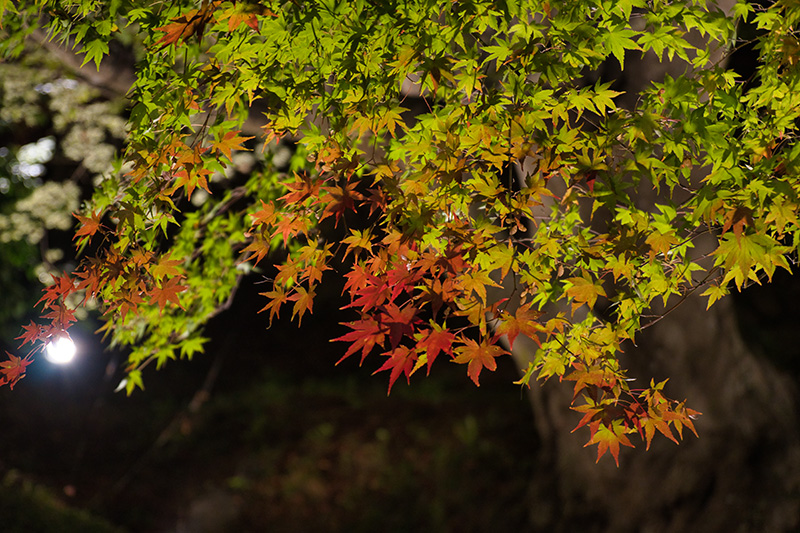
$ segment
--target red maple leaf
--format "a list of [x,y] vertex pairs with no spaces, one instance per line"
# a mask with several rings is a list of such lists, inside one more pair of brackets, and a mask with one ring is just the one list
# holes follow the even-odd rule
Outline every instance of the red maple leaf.
[[15,384],[25,376],[26,368],[32,361],[29,355],[24,358],[17,357],[10,353],[6,352],[10,360],[0,363],[0,374],[3,374],[0,378],[0,385],[7,384],[13,390]]
[[353,330],[353,331],[332,340],[352,343],[344,355],[337,361],[337,365],[354,353],[361,349],[362,353],[360,364],[361,365],[368,354],[375,346],[382,346],[385,340],[385,334],[388,328],[370,316],[363,319],[345,324]]
[[383,312],[379,320],[389,328],[390,345],[393,350],[397,347],[404,336],[412,336],[414,331],[414,324],[420,320],[415,319],[417,309],[411,305],[407,305],[402,309],[392,303],[390,303],[383,307]]
[[418,341],[417,350],[425,350],[427,355],[427,370],[429,375],[431,367],[439,353],[445,353],[452,356],[452,345],[456,338],[454,334],[435,324],[434,329],[429,329],[421,331],[417,336]]
[[54,283],[44,289],[44,294],[37,303],[36,305],[45,301],[45,308],[49,307],[57,300],[65,297],[72,293],[75,289],[75,282],[67,273],[60,276],[54,276]]
[[44,318],[51,319],[54,327],[58,331],[66,331],[72,323],[76,321],[74,314],[74,310],[67,308],[62,302],[58,302],[49,306],[51,311],[41,317]]
[[17,340],[22,340],[20,348],[29,342],[33,344],[36,341],[41,339],[43,328],[34,322],[32,320],[29,325],[23,326],[24,332],[19,336],[14,339]]
[[166,34],[155,43],[163,45],[159,48],[164,48],[181,40],[185,41],[196,33],[201,41],[206,24],[210,21],[211,15],[211,4],[207,4],[202,10],[191,10],[184,14],[171,20],[171,23],[155,29]]
[[354,292],[352,296],[352,302],[343,308],[349,308],[354,307],[359,308],[363,311],[367,311],[376,307],[384,303],[390,295],[389,287],[381,279],[367,274],[367,280],[369,284]]
[[356,294],[362,289],[370,285],[377,285],[381,281],[376,277],[369,273],[369,271],[361,262],[353,265],[350,271],[343,276],[347,279],[342,292],[343,294],[349,291],[352,294]]
[[387,370],[391,370],[387,395],[390,394],[393,385],[402,372],[405,374],[408,383],[410,383],[410,375],[417,357],[416,351],[404,346],[400,346],[395,348],[388,354],[388,358],[380,368],[373,373],[373,375],[379,372]]

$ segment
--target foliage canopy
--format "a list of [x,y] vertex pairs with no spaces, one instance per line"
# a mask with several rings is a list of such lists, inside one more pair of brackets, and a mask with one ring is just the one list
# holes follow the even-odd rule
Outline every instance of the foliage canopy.
[[[129,346],[127,390],[142,386],[142,368],[202,351],[202,325],[226,306],[242,277],[254,271],[270,277],[263,310],[270,322],[284,310],[300,320],[311,311],[318,286],[331,276],[343,276],[353,312],[342,360],[356,354],[389,374],[389,386],[444,357],[463,365],[474,384],[523,334],[539,346],[518,384],[552,377],[574,381],[574,405],[601,457],[608,449],[615,458],[637,433],[648,445],[657,431],[676,442],[697,412],[663,395],[664,382],[633,390],[618,358],[621,345],[697,290],[712,304],[734,287],[770,280],[776,268],[791,268],[800,238],[800,146],[797,142],[800,108],[800,5],[788,0],[761,10],[740,1],[729,16],[711,2],[645,0],[517,1],[228,1],[128,3],[124,0],[31,1],[1,4],[4,55],[20,54],[26,36],[39,29],[100,67],[112,41],[124,34],[144,47],[129,94],[129,133],[115,173],[104,177],[79,215],[75,239],[84,254],[79,267],[56,278],[41,297],[42,319],[28,324],[20,338],[32,351],[3,363],[3,382],[13,386],[36,351],[54,336],[64,335],[76,318],[67,297],[100,302],[106,331],[115,344]],[[685,65],[682,73],[651,83],[625,108],[612,80],[596,77],[605,64],[627,69],[644,54]],[[758,28],[759,67],[753,79],[743,80],[724,67],[725,54],[737,45],[736,25],[745,19]],[[254,148],[265,155],[262,163],[237,182],[230,172],[238,153]],[[274,155],[286,141],[297,145],[288,165]],[[261,123],[262,135],[243,134],[247,120]]]

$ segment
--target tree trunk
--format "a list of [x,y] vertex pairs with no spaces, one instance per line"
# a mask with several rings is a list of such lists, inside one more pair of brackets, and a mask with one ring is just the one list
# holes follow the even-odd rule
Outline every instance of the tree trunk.
[[706,312],[704,298],[691,298],[644,334],[637,347],[629,346],[623,359],[633,377],[661,379],[670,376],[667,395],[689,398],[689,405],[704,413],[696,422],[700,439],[685,431],[685,440],[679,447],[661,436],[654,438],[651,451],[646,452],[643,446],[621,452],[619,469],[609,457],[595,464],[595,447],[583,449],[586,430],[570,433],[580,416],[565,409],[571,400],[571,386],[550,381],[531,393],[537,429],[544,443],[539,475],[533,480],[531,518],[535,530],[573,531],[579,526],[583,531],[648,532],[722,531],[795,531],[800,525],[800,434],[798,430],[798,388],[793,379],[756,355],[745,344],[738,330],[733,303],[728,299],[719,302]]

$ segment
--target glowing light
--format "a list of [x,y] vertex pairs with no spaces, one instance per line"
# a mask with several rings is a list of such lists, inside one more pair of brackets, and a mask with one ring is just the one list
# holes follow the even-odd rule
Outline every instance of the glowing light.
[[77,352],[77,348],[73,341],[67,337],[60,337],[47,344],[45,352],[45,358],[52,363],[61,365],[71,363]]

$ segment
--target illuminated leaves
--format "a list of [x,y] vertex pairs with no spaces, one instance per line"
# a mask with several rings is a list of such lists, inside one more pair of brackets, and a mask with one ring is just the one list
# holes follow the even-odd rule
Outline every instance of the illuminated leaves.
[[389,356],[382,366],[372,374],[380,372],[390,370],[390,374],[388,390],[387,394],[389,394],[394,383],[401,374],[404,374],[408,381],[417,356],[415,352],[409,348],[404,346],[400,346],[395,348],[390,352]]
[[586,276],[582,277],[576,277],[565,279],[566,287],[565,294],[572,299],[572,308],[573,312],[578,308],[585,304],[592,308],[599,296],[606,296],[605,290],[600,284],[595,282]]
[[516,338],[521,334],[538,341],[538,334],[544,329],[537,320],[542,316],[542,312],[531,309],[530,304],[526,304],[517,308],[514,315],[504,313],[501,315],[500,322],[496,329],[497,334],[502,335],[507,335],[509,344],[512,349]]
[[88,217],[77,214],[72,214],[78,219],[80,226],[76,231],[73,238],[78,240],[78,245],[81,245],[97,232],[100,227],[102,213],[100,210],[92,213]]
[[161,312],[170,301],[179,307],[181,307],[178,294],[186,290],[188,287],[180,284],[180,277],[175,276],[167,279],[160,284],[154,287],[151,291],[151,303],[157,303]]
[[[773,35],[786,14],[781,2],[757,14],[765,50],[759,85],[745,91],[730,73],[704,68],[711,55],[683,39],[687,26],[709,37],[709,49],[733,43],[735,24],[715,11],[689,4],[671,10],[636,4],[645,26],[633,26],[630,1],[610,10],[579,2],[567,9],[521,4],[508,13],[480,0],[468,12],[491,14],[476,18],[456,9],[400,4],[388,11],[368,2],[342,3],[333,9],[308,10],[291,1],[275,13],[255,3],[208,0],[189,11],[179,5],[143,3],[126,15],[148,45],[131,97],[130,126],[121,174],[103,182],[81,215],[74,240],[91,251],[72,272],[57,275],[40,300],[42,321],[25,326],[19,341],[39,347],[74,321],[76,305],[97,301],[114,342],[130,346],[128,391],[141,386],[143,365],[199,351],[202,325],[229,305],[232,292],[245,275],[258,275],[268,324],[289,304],[297,322],[311,312],[320,286],[336,275],[343,277],[347,332],[338,337],[345,359],[356,353],[389,374],[389,387],[443,357],[464,365],[476,385],[483,369],[494,370],[503,336],[518,351],[524,335],[537,345],[519,384],[552,377],[573,382],[573,403],[601,456],[609,451],[614,458],[637,432],[648,445],[657,433],[677,440],[695,413],[662,395],[660,388],[632,391],[619,361],[620,345],[636,336],[656,299],[703,293],[712,303],[725,295],[731,282],[739,288],[771,278],[776,267],[789,268],[799,240],[798,107],[789,92],[795,45]],[[620,93],[601,83],[586,87],[577,82],[609,60],[621,64],[631,51],[692,60],[686,75],[660,80],[635,97],[635,112],[618,107]],[[48,13],[54,37],[72,39],[97,64],[107,52],[115,23],[100,10],[85,18]],[[242,132],[260,120],[266,135],[252,172],[231,174],[233,156],[256,140]],[[711,235],[719,236],[712,269],[696,258],[709,253],[690,250]],[[425,108],[415,115],[401,106],[408,95],[418,96]],[[657,192],[647,203],[632,196],[646,189]],[[419,23],[408,32],[408,9]],[[259,113],[248,113],[257,98]]]
[[230,131],[225,133],[221,139],[212,144],[212,148],[220,151],[230,162],[232,159],[232,150],[245,150],[246,148],[241,144],[253,138],[252,136],[243,137],[239,135],[239,131]]
[[621,422],[616,421],[610,425],[600,425],[594,430],[590,440],[585,446],[589,446],[594,444],[598,444],[597,457],[597,462],[609,450],[616,463],[619,467],[619,455],[620,445],[633,448],[634,447],[626,435],[626,431]]
[[485,368],[491,371],[496,370],[496,363],[495,358],[508,353],[499,346],[482,342],[477,342],[470,339],[462,339],[463,344],[455,349],[456,355],[454,362],[461,364],[467,364],[467,374],[478,387],[481,371]]
[[175,18],[168,24],[156,29],[165,34],[155,43],[162,47],[166,47],[172,44],[176,44],[180,41],[185,41],[196,34],[200,40],[202,38],[205,27],[211,19],[212,11],[212,4],[206,1],[202,10],[192,10],[180,16]]

